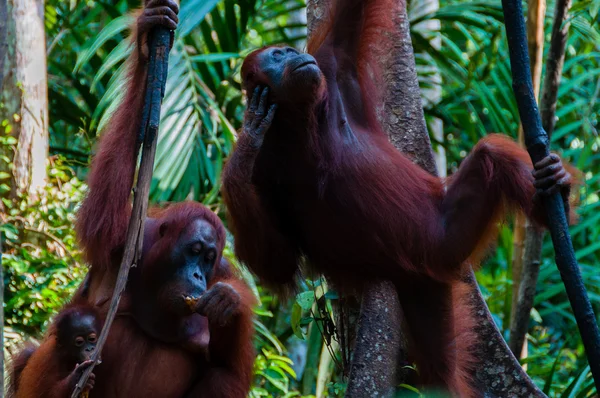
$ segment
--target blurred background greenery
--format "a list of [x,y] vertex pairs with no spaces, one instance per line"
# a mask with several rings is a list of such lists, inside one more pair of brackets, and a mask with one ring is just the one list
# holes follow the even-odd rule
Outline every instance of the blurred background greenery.
[[[47,0],[45,4],[45,53],[47,65],[49,157],[31,160],[47,168],[43,189],[35,195],[16,186],[13,158],[20,149],[16,135],[22,117],[7,98],[11,91],[5,86],[0,108],[0,229],[3,239],[5,354],[12,352],[25,337],[40,337],[51,318],[81,281],[86,271],[72,228],[75,211],[86,190],[85,178],[96,138],[121,95],[122,63],[132,49],[126,39],[132,18],[128,13],[140,5],[133,1]],[[303,49],[306,36],[305,0],[182,0],[179,27],[173,47],[151,193],[153,203],[193,199],[202,201],[223,216],[219,185],[223,161],[231,152],[242,117],[244,103],[238,72],[244,55],[261,45],[286,42]],[[451,173],[478,139],[490,132],[503,132],[517,137],[518,117],[512,90],[500,1],[412,0],[409,5],[412,33],[427,117],[435,150],[445,149],[445,158],[438,157],[441,170]],[[332,310],[339,298],[320,280],[306,280],[298,297],[280,302],[247,272],[243,273],[261,300],[256,319],[258,355],[252,397],[341,396],[345,388],[338,343],[333,336]],[[586,174],[581,193],[580,223],[571,229],[576,252],[596,314],[600,308],[600,181],[600,139],[597,132],[600,115],[600,0],[580,0],[573,7],[563,78],[559,92],[556,129],[552,137],[552,147]],[[555,265],[550,239],[546,236],[540,274],[528,336],[527,373],[552,397],[590,397],[595,394],[577,328]],[[476,275],[499,330],[507,337],[511,307],[513,234],[512,222],[503,227],[496,247]],[[554,3],[550,2],[546,11],[544,39],[548,48]]]

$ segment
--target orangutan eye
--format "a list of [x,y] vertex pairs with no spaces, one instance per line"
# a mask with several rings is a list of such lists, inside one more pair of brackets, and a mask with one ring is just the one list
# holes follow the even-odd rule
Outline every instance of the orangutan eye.
[[88,337],[88,342],[93,343],[95,343],[97,341],[97,337],[95,333],[91,333]]
[[85,343],[85,339],[83,337],[79,336],[75,338],[75,346],[80,347]]
[[284,55],[284,52],[281,50],[277,49],[273,51],[272,55],[275,60],[278,61],[282,59]]
[[211,263],[215,260],[216,256],[216,254],[214,250],[211,250],[207,253],[206,257],[206,261]]
[[195,255],[199,255],[202,251],[202,244],[200,243],[195,243],[191,248],[191,252]]

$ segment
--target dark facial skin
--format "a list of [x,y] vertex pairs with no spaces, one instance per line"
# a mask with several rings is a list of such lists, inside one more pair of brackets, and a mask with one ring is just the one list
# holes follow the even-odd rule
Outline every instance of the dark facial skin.
[[[142,328],[153,337],[166,342],[178,342],[197,332],[200,328],[200,315],[193,313],[184,298],[189,297],[200,297],[206,291],[208,282],[211,278],[214,265],[218,258],[218,242],[216,229],[207,220],[197,219],[190,222],[177,239],[172,248],[163,258],[153,259],[149,256],[142,261],[149,261],[133,271],[131,289],[137,292],[132,297],[133,315]],[[159,227],[159,234],[169,234],[168,225]]]
[[95,317],[91,315],[84,315],[70,317],[67,327],[61,327],[57,332],[58,343],[68,357],[77,363],[82,363],[88,360],[96,346],[97,342],[97,338],[100,331],[97,326]]
[[200,296],[206,289],[208,280],[217,258],[217,235],[215,229],[205,220],[198,219],[194,221],[186,229],[179,238],[171,255],[172,264],[177,264],[177,269],[173,273],[171,277],[184,282],[188,286],[183,290],[187,290],[186,294],[194,296]]
[[[314,57],[305,53],[301,53],[293,48],[289,47],[273,47],[265,50],[258,55],[257,61],[261,72],[264,76],[257,76],[257,83],[265,84],[271,88],[271,93],[279,103],[288,101],[292,102],[313,101],[318,91],[322,89],[322,74]],[[248,87],[250,91],[255,87]]]

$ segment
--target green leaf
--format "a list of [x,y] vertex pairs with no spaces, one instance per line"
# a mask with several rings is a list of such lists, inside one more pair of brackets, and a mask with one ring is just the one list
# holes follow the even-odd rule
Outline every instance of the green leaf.
[[300,305],[296,302],[292,305],[291,320],[291,326],[295,336],[300,339],[304,340],[303,332],[300,325],[300,321],[302,317],[302,309]]
[[236,58],[240,57],[238,53],[211,53],[207,54],[203,54],[189,57],[192,62],[218,62],[229,61]]
[[204,20],[205,16],[210,13],[219,1],[217,0],[187,0],[182,5],[180,12],[180,21],[177,32],[180,37],[185,37]]
[[301,293],[296,296],[296,302],[300,307],[301,309],[305,311],[309,311],[311,309],[315,299],[315,296],[313,291],[306,291]]
[[88,63],[90,60],[104,44],[118,34],[128,29],[128,28],[133,22],[133,17],[130,15],[126,15],[116,18],[106,25],[99,35],[95,38],[93,38],[87,43],[79,54],[74,69],[74,73],[78,72],[84,64]]

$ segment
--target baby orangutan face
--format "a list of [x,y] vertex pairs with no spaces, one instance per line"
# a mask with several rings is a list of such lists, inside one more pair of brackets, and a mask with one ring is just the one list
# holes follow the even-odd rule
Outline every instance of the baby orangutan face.
[[77,363],[88,361],[96,347],[99,333],[101,329],[98,320],[93,314],[84,314],[72,313],[60,320],[57,326],[57,338],[59,346],[64,350],[64,354]]

